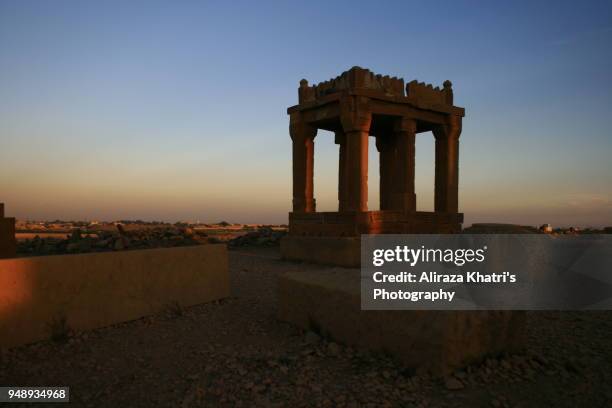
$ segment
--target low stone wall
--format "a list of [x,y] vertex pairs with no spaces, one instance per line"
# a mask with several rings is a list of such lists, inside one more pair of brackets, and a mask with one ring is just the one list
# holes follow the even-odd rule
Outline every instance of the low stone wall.
[[172,305],[189,306],[227,297],[230,292],[227,249],[223,243],[199,246],[71,255],[49,256],[0,260],[0,347],[6,348],[49,338],[54,327],[64,324],[72,330],[88,330],[138,318],[159,312]]
[[279,318],[307,330],[311,330],[345,344],[375,350],[393,355],[418,373],[430,373],[436,375],[445,375],[468,364],[477,362],[490,355],[520,351],[525,341],[525,312],[506,311],[362,311],[360,301],[360,270],[338,269],[287,273],[279,278]]

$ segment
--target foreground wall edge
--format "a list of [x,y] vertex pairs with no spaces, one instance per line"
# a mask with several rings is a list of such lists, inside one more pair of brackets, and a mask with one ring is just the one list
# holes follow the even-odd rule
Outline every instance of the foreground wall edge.
[[8,348],[49,338],[52,330],[64,319],[71,330],[88,330],[130,320],[157,313],[172,305],[189,306],[228,297],[230,292],[227,248],[223,243],[199,246],[71,255],[49,256],[0,260],[0,347]]

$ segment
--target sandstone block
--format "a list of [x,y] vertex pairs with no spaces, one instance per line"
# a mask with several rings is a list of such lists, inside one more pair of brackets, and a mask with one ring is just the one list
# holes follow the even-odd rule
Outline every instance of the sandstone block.
[[227,251],[225,244],[185,247],[68,255],[44,256],[0,260],[0,347],[11,347],[49,338],[57,322],[63,322],[72,330],[80,331],[93,329],[135,319],[160,312],[173,305],[186,307],[227,297],[230,293],[230,288]]
[[430,373],[436,375],[445,375],[456,369],[481,360],[488,356],[519,351],[525,343],[525,312],[501,311],[362,311],[360,300],[360,274],[358,270],[336,268],[325,270],[287,273],[279,278],[279,318],[307,330],[311,330],[344,344],[391,354],[418,373]]

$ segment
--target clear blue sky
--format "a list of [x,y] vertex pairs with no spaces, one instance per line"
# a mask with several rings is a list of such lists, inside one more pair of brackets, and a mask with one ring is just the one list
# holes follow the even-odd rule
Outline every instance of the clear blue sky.
[[[612,2],[405,2],[324,2],[52,1],[0,1],[0,201],[6,203],[8,213],[19,218],[109,219],[126,218],[250,222],[285,222],[291,203],[291,149],[286,108],[297,103],[297,86],[302,77],[313,83],[331,78],[356,64],[380,73],[439,84],[448,78],[454,83],[455,103],[466,108],[460,155],[460,206],[468,221],[597,225],[612,224]],[[321,131],[316,141],[315,194],[321,210],[336,208],[337,149],[330,134]],[[423,134],[417,140],[417,196],[419,209],[430,210],[433,205],[433,137]],[[370,208],[378,208],[377,160],[371,147]]]

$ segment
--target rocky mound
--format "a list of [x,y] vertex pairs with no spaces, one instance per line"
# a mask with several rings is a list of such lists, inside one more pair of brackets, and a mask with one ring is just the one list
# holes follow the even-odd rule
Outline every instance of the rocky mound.
[[255,231],[250,232],[232,239],[228,241],[229,247],[258,246],[273,246],[280,245],[280,239],[286,235],[286,231],[279,230],[275,230],[269,227],[264,226],[259,228]]
[[206,234],[195,231],[190,228],[164,227],[131,231],[126,231],[121,224],[117,224],[117,231],[97,231],[91,234],[82,232],[78,229],[74,230],[69,237],[65,239],[52,237],[42,238],[38,236],[18,242],[17,254],[21,256],[29,256],[112,251],[135,249],[147,249],[154,248],[199,245],[211,242]]

